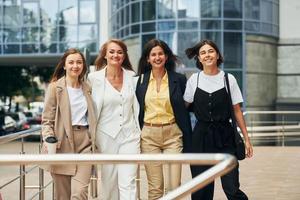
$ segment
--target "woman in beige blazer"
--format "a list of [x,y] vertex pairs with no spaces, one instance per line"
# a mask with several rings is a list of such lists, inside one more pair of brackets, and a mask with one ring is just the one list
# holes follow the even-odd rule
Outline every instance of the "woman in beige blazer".
[[[66,51],[57,65],[47,90],[42,118],[42,132],[43,140],[50,136],[54,136],[58,139],[56,153],[91,153],[91,147],[95,137],[95,119],[91,94],[91,90],[87,83],[83,81],[87,68],[84,57],[80,51],[72,48]],[[51,165],[48,168],[54,181],[55,189],[55,196],[57,200],[79,199],[84,200],[88,199],[88,186],[91,174],[91,165],[79,165],[74,164],[70,165]],[[47,153],[47,146],[43,144],[43,153]]]

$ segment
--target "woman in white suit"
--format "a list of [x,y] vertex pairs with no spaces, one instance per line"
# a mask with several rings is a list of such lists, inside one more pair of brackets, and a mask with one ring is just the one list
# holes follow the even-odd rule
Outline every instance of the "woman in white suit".
[[[111,39],[104,44],[101,48],[98,56],[95,62],[96,71],[89,74],[88,78],[92,88],[92,96],[96,109],[97,116],[96,143],[101,153],[108,154],[140,154],[140,129],[138,119],[139,106],[135,94],[135,82],[134,74],[127,52],[127,47],[122,41],[115,39]],[[137,171],[137,165],[133,164],[124,164],[120,165],[116,164],[112,165],[103,165],[101,172],[102,187],[103,195],[105,200],[135,200],[137,196],[136,182],[135,182]]]

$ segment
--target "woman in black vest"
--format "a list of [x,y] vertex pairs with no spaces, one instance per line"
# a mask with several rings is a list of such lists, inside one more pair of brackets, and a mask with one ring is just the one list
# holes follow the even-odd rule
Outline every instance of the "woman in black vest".
[[[209,40],[204,40],[192,47],[185,50],[187,57],[196,59],[196,67],[203,71],[193,74],[188,81],[184,96],[187,106],[193,103],[193,110],[196,116],[197,122],[193,131],[192,140],[192,151],[196,153],[226,153],[235,154],[234,136],[232,126],[229,120],[231,111],[231,106],[233,107],[235,117],[244,137],[246,150],[246,155],[249,159],[253,154],[253,150],[250,141],[241,109],[239,103],[243,102],[241,92],[233,75],[228,74],[230,91],[231,89],[232,105],[230,104],[230,100],[225,85],[224,72],[218,66],[224,61],[221,54],[215,43]],[[247,200],[248,198],[239,188],[239,175],[238,166],[229,173],[221,177],[222,186],[226,195],[229,200]],[[192,194],[192,200],[212,200],[214,191],[214,181],[202,189]],[[210,166],[191,166],[192,177],[194,177],[207,170]]]

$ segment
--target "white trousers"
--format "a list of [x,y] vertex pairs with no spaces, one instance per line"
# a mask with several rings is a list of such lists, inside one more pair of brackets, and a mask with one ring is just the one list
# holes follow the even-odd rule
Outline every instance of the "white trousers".
[[[103,200],[137,200],[137,186],[136,182],[137,170],[137,165],[133,164],[110,164],[108,165],[102,165],[101,170],[101,179],[102,183],[101,190],[101,194],[103,194]],[[100,134],[99,138],[99,142],[101,153],[106,154],[140,154],[140,134],[136,133],[131,134],[125,133],[122,130],[115,139],[103,133]]]

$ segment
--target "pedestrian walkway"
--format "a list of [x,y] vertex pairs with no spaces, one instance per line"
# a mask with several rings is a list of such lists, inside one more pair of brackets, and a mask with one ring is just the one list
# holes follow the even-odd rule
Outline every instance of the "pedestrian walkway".
[[[241,187],[248,195],[250,200],[300,200],[300,147],[254,147],[254,157],[240,162],[240,177]],[[18,175],[18,166],[0,166],[0,185],[1,185],[8,180]],[[19,182],[14,182],[11,186],[1,189],[0,194],[1,192],[3,200],[15,200],[19,199],[18,192]],[[0,153],[17,153],[20,149],[19,142],[14,142],[9,144],[1,145],[0,149]],[[141,173],[142,182],[141,185],[141,196],[143,200],[147,200],[147,190],[145,173],[142,166]],[[226,198],[221,188],[220,179],[216,179],[215,196],[214,200],[225,200]],[[34,174],[30,175],[26,177],[26,185],[36,185],[38,180],[37,173],[38,170],[34,170]],[[33,153],[37,152],[38,148],[38,143],[27,143],[25,147],[26,152]],[[185,182],[191,178],[188,166],[183,166],[183,176],[182,181]],[[51,187],[45,191],[45,200],[51,200]],[[31,191],[27,190],[26,194],[27,200],[37,190]],[[50,180],[50,176],[46,172],[45,183],[46,183]]]

